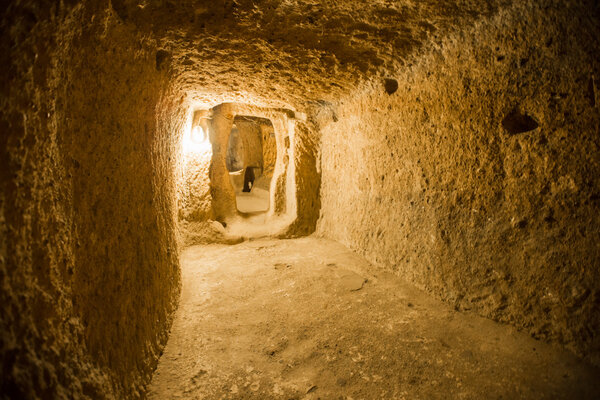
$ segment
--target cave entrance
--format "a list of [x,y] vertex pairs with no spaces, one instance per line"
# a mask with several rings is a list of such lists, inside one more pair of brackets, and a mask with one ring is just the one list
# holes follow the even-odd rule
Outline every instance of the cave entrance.
[[229,135],[227,148],[226,163],[230,181],[235,193],[235,200],[237,211],[246,214],[255,214],[269,211],[270,205],[270,188],[277,157],[277,146],[273,124],[269,119],[260,117],[240,115],[236,115]]

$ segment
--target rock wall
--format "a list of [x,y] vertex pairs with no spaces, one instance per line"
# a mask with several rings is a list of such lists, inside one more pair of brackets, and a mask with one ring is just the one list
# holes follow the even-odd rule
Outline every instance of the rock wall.
[[261,171],[263,167],[263,153],[262,138],[260,129],[260,125],[256,124],[255,122],[246,120],[237,116],[234,120],[234,124],[237,126],[241,140],[244,157],[244,167],[249,166],[259,167]]
[[296,218],[286,232],[284,237],[295,237],[309,235],[315,231],[320,210],[321,204],[320,198],[321,176],[318,159],[319,155],[320,143],[319,135],[314,123],[297,123],[294,134],[295,175],[295,179],[297,206],[297,213]]
[[598,4],[590,1],[570,2],[543,1],[519,3],[447,37],[440,46],[433,46],[390,78],[360,89],[333,106],[335,118],[322,128],[322,209],[318,230],[321,235],[333,238],[461,309],[474,311],[482,315],[517,326],[539,338],[558,342],[596,364],[600,363],[600,121],[597,87],[600,74]]
[[272,178],[274,172],[277,156],[277,147],[273,125],[269,123],[270,124],[260,124],[260,131],[262,139],[263,147],[262,145],[263,155],[263,169],[262,173],[265,178],[269,180]]
[[193,221],[199,222],[206,221],[213,218],[212,203],[212,198],[210,192],[209,170],[211,155],[210,151],[202,154],[192,153],[185,157],[185,162],[179,196],[179,216],[180,220],[192,222]]
[[168,85],[168,54],[158,51],[151,41],[136,36],[112,11],[108,2],[61,2],[61,6],[35,1],[12,2],[2,13],[0,55],[6,76],[1,80],[0,115],[0,346],[2,398],[140,398],[165,342],[180,286],[175,231],[174,148],[182,114],[173,88]]

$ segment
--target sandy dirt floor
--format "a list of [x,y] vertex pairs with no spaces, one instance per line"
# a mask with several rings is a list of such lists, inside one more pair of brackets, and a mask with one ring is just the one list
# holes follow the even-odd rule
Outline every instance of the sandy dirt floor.
[[363,259],[336,242],[313,238],[289,240],[260,240],[244,242],[233,246],[221,245],[194,246],[186,249],[182,256],[183,290],[169,340],[149,388],[149,399],[517,399],[600,398],[600,371],[581,362],[569,353],[535,340],[513,328],[471,314],[458,312],[386,272],[379,272]]
[[238,211],[245,213],[251,213],[264,212],[268,211],[269,207],[269,191],[260,188],[254,187],[251,192],[247,193],[240,191],[236,191],[236,203]]

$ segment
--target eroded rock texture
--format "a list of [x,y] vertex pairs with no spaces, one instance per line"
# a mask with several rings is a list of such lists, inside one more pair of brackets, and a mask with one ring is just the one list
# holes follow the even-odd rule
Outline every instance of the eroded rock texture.
[[483,315],[521,327],[537,337],[557,341],[595,363],[600,362],[600,320],[598,312],[600,283],[600,206],[599,111],[588,87],[598,74],[598,23],[583,5],[516,5],[470,28],[451,35],[408,68],[394,76],[399,88],[390,95],[385,82],[358,90],[339,103],[336,121],[322,129],[323,175],[321,233],[345,243],[375,263],[386,266],[460,309],[471,309]]
[[175,239],[174,151],[179,113],[167,75],[155,67],[156,47],[123,25],[106,4],[89,3],[58,6],[34,3],[12,4],[3,16],[1,60],[9,79],[2,80],[0,153],[1,198],[1,320],[2,397],[19,398],[137,397],[142,393],[163,346],[179,290],[178,254]]
[[195,154],[184,156],[184,169],[182,173],[179,195],[179,218],[183,221],[195,222],[207,221],[213,218],[212,203],[210,188],[209,170],[211,154],[207,153]]
[[[8,398],[141,398],[166,339],[179,291],[178,237],[186,222],[214,219],[208,159],[194,161],[195,174],[185,176],[181,144],[189,116],[197,109],[228,108],[231,103],[269,112],[280,136],[275,157],[274,190],[284,194],[272,205],[277,212],[294,211],[281,237],[304,235],[314,232],[339,241],[449,303],[516,326],[540,338],[560,343],[594,364],[600,364],[600,202],[600,135],[598,105],[599,8],[595,1],[391,1],[217,0],[213,1],[71,0],[51,4],[40,0],[18,0],[2,6],[0,52],[3,77],[0,81],[0,357],[2,365],[0,391]],[[209,229],[222,235],[225,226],[214,222]]]

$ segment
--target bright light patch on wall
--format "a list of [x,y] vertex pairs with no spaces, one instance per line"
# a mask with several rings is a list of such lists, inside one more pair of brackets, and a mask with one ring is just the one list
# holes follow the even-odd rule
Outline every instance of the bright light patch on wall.
[[210,141],[209,141],[207,132],[199,125],[196,125],[194,128],[187,129],[182,142],[183,152],[187,154],[190,153],[209,153],[212,149]]
[[195,126],[192,130],[191,135],[191,139],[193,143],[199,144],[205,142],[207,138],[206,136],[206,132],[204,130],[201,126]]

